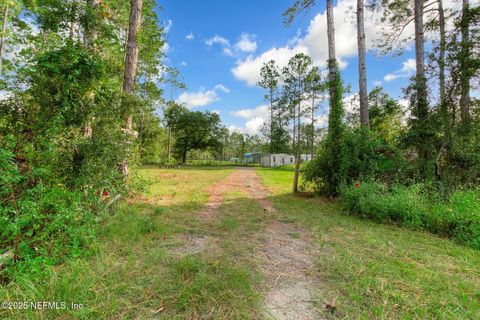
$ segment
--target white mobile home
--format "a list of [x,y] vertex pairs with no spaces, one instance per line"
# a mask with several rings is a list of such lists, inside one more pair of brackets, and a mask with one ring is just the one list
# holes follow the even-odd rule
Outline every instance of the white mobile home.
[[308,161],[312,160],[312,155],[310,154],[301,154],[300,158],[301,160],[301,162]]
[[261,165],[265,167],[275,167],[289,164],[293,164],[295,163],[295,159],[293,155],[285,154],[263,154],[261,158]]

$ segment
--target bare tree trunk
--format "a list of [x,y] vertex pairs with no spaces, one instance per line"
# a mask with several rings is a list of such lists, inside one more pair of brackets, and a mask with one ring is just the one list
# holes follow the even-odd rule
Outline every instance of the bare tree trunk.
[[445,19],[443,5],[442,0],[437,0],[439,15],[439,29],[440,33],[439,54],[439,83],[440,105],[440,111],[441,111],[446,140],[449,140],[449,133],[450,129],[448,112],[446,100],[445,77],[445,60],[446,42]]
[[300,147],[300,134],[301,102],[301,98],[298,103],[297,117],[298,118],[293,120],[297,122],[296,129],[297,127],[297,129],[296,154],[295,159],[295,169],[294,176],[293,189],[292,191],[294,194],[298,192],[298,184],[299,176],[300,160],[301,156],[300,155],[301,152]]
[[129,23],[128,37],[127,44],[127,51],[125,61],[123,88],[124,92],[128,93],[132,93],[134,88],[136,73],[138,57],[138,45],[137,41],[138,33],[140,28],[141,16],[142,4],[143,0],[131,0],[131,5]]
[[469,22],[468,20],[469,0],[463,0],[462,6],[461,31],[462,38],[461,43],[461,51],[460,68],[461,72],[460,89],[460,109],[461,121],[464,128],[467,132],[469,127],[471,118],[470,117],[470,78],[468,70],[467,63],[466,63],[470,57],[469,42]]
[[186,160],[187,152],[187,150],[185,150],[183,151],[182,160],[182,164],[185,164]]
[[336,69],[335,42],[335,32],[334,21],[333,4],[333,0],[327,0],[326,4],[327,10],[327,26],[328,48],[329,58],[328,62],[329,76],[328,74],[329,80],[329,92],[330,100],[329,98],[330,113],[334,107],[334,103],[333,98],[335,95],[336,86],[335,86],[334,82],[336,75]]
[[273,153],[273,91],[274,90],[270,89],[270,153]]
[[168,133],[167,150],[167,162],[170,162],[171,157],[171,153],[172,135],[172,129],[171,124],[169,124],[168,129]]
[[296,143],[297,139],[296,134],[297,134],[296,121],[296,106],[294,106],[293,109],[293,137],[292,146],[292,150],[295,150]]
[[328,45],[329,61],[328,65],[329,69],[329,79],[332,81],[335,73],[335,65],[336,61],[335,52],[335,30],[334,23],[333,4],[333,0],[327,0],[327,27]]
[[3,68],[2,70],[3,64],[3,56],[5,41],[6,31],[7,25],[8,13],[9,9],[8,4],[6,4],[4,10],[3,20],[2,29],[2,33],[0,39],[0,76],[3,72]]
[[[138,56],[138,46],[137,39],[141,21],[142,4],[143,0],[131,0],[128,35],[124,74],[123,89],[125,93],[133,93],[136,75]],[[128,115],[126,119],[125,127],[124,131],[128,134],[133,132],[133,120],[132,115]],[[121,165],[121,171],[125,177],[125,178],[128,183],[128,159],[125,159]]]
[[359,70],[359,86],[360,108],[360,121],[362,127],[369,127],[368,97],[367,92],[366,62],[365,59],[366,52],[365,43],[364,18],[364,0],[357,0],[357,36],[358,48],[359,62],[358,66]]
[[417,88],[417,107],[419,112],[424,110],[420,109],[426,106],[426,87],[424,56],[424,36],[423,13],[423,4],[424,0],[415,0],[415,39],[416,61],[416,66]]
[[312,102],[311,124],[312,128],[311,139],[311,160],[313,160],[314,152],[314,148],[315,130],[315,126],[314,128],[315,122],[315,93],[313,93],[312,98]]
[[420,163],[420,172],[423,177],[426,177],[427,169],[428,150],[426,145],[426,141],[421,141],[426,137],[423,137],[424,133],[428,114],[428,107],[424,57],[424,29],[423,18],[424,0],[415,0],[414,13],[415,31],[416,77],[416,98],[417,107],[416,114],[420,131],[417,144]]

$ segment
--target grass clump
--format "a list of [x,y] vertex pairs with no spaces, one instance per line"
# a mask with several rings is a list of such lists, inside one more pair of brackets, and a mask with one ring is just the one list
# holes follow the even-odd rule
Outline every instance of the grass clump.
[[188,255],[178,259],[172,260],[167,269],[167,273],[161,281],[157,281],[156,290],[163,293],[164,303],[168,307],[170,314],[183,315],[187,318],[196,318],[201,315],[208,315],[212,318],[219,319],[254,319],[259,301],[259,297],[252,285],[254,276],[251,272],[228,259],[218,257],[207,259],[198,255]]

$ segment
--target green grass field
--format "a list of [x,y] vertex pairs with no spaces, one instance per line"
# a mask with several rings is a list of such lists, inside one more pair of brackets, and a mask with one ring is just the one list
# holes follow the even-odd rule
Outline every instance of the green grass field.
[[[371,222],[342,214],[339,205],[323,199],[313,198],[295,198],[289,194],[293,172],[260,168],[255,169],[271,192],[270,199],[277,210],[275,214],[265,214],[258,202],[238,190],[227,190],[215,219],[203,221],[198,216],[208,198],[206,188],[228,176],[235,169],[230,167],[166,169],[146,167],[137,170],[148,183],[148,195],[138,195],[120,203],[113,215],[105,218],[97,225],[98,240],[93,246],[89,256],[55,267],[40,279],[22,279],[0,288],[0,301],[20,302],[43,301],[61,301],[83,305],[80,310],[0,310],[0,318],[5,319],[264,319],[262,285],[264,279],[252,252],[257,244],[253,239],[273,220],[294,224],[307,232],[319,249],[314,259],[318,290],[314,297],[322,318],[359,319],[480,319],[480,252],[429,234]],[[200,240],[210,243],[205,251],[186,248],[182,239]],[[326,303],[334,307],[325,309]]]
[[319,275],[322,281],[318,299],[328,302],[336,300],[336,308],[333,316],[340,318],[385,319],[480,319],[480,252],[446,239],[442,239],[428,233],[400,228],[395,226],[379,224],[342,214],[339,205],[322,199],[309,198],[297,199],[290,195],[292,173],[262,168],[257,170],[272,193],[272,202],[282,214],[277,218],[299,224],[309,230],[321,252],[315,259]]

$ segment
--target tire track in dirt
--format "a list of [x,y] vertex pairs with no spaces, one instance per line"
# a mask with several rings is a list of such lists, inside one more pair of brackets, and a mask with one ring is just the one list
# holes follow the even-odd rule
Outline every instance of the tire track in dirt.
[[[259,266],[266,279],[265,284],[265,308],[268,317],[280,320],[291,320],[295,319],[302,320],[319,319],[312,302],[312,292],[314,288],[313,277],[314,265],[311,258],[313,245],[306,235],[305,231],[290,224],[274,221],[268,224],[264,232],[257,236],[259,240],[258,250],[255,254],[256,259],[260,261]],[[255,171],[246,169],[244,176],[244,182],[247,187],[247,194],[259,202],[265,211],[275,213],[276,211],[268,197],[270,193],[262,183],[261,179]]]
[[[233,190],[241,190],[243,186],[242,181],[242,173],[238,168],[226,177],[215,183],[207,187],[205,190],[208,196],[208,199],[203,208],[198,214],[199,222],[202,224],[208,224],[213,222],[218,215],[220,206],[224,203],[226,192]],[[218,239],[208,235],[190,234],[181,234],[177,236],[177,240],[183,244],[175,248],[174,253],[179,256],[183,256],[187,254],[192,254],[209,250],[209,251],[218,249]]]
[[[259,269],[265,276],[264,290],[265,294],[265,316],[277,320],[302,320],[319,319],[312,302],[312,293],[314,289],[313,262],[311,258],[313,245],[303,229],[298,228],[290,224],[272,220],[261,234],[257,234],[254,238],[257,243],[257,249],[253,254],[255,260],[259,261],[258,265]],[[277,212],[269,199],[269,192],[253,168],[236,168],[230,175],[207,188],[208,199],[203,209],[198,216],[201,223],[211,223],[218,215],[220,207],[223,203],[227,192],[235,190],[245,192],[246,196],[257,201],[263,209],[264,213],[273,215]],[[215,242],[220,240],[209,236],[187,235],[184,245],[180,248],[183,254],[211,250],[219,246]]]

